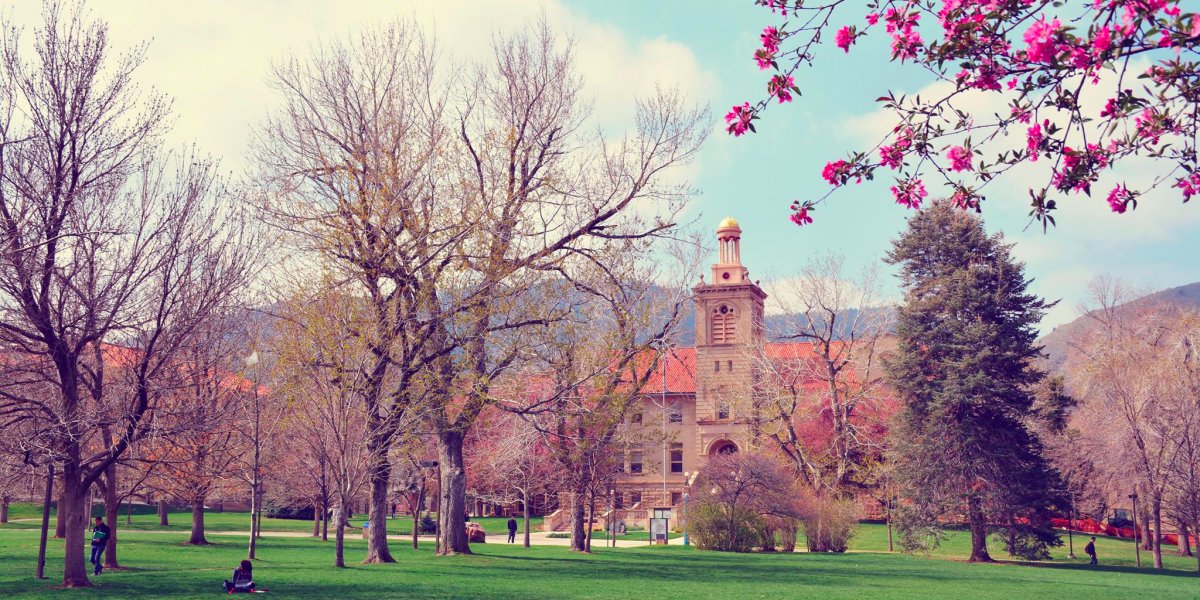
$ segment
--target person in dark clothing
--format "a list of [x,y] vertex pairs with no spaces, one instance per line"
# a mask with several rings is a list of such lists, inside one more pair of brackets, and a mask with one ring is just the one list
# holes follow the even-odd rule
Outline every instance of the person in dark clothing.
[[90,561],[93,565],[94,569],[93,575],[99,575],[103,569],[102,558],[110,533],[109,527],[105,525],[102,517],[96,517],[94,526],[92,530],[93,534],[91,542],[91,554]]
[[1090,565],[1097,565],[1098,563],[1095,545],[1096,538],[1093,536],[1088,543],[1085,548],[1085,552],[1090,558]]
[[507,523],[508,533],[508,543],[515,543],[515,536],[518,528],[517,521],[511,516]]
[[248,560],[242,560],[238,568],[233,571],[232,580],[228,580],[224,581],[224,587],[228,594],[237,593],[252,593],[255,589],[255,585],[252,575],[252,563]]

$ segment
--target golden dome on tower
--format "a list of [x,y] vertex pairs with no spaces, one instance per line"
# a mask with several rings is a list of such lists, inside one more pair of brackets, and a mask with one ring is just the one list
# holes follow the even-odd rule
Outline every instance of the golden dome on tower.
[[736,228],[740,228],[737,220],[731,217],[732,216],[728,216],[723,220],[722,220],[718,226],[718,230],[725,229]]

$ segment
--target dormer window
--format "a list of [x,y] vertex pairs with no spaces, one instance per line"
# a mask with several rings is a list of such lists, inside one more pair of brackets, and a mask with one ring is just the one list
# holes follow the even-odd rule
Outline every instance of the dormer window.
[[723,304],[714,309],[710,318],[711,336],[712,343],[717,344],[729,344],[735,342],[736,334],[736,316],[735,309],[731,306]]

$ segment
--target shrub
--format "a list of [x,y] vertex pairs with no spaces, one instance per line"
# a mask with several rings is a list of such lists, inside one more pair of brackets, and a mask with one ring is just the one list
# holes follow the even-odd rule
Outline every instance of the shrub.
[[304,507],[290,507],[284,506],[280,507],[267,505],[264,510],[266,517],[270,518],[303,520],[314,520],[314,510],[312,506]]
[[824,497],[813,494],[804,494],[800,504],[800,521],[807,539],[807,547],[810,552],[845,552],[849,541],[855,532],[861,511],[858,503],[851,499],[841,499]]
[[685,529],[689,535],[691,542],[699,549],[741,552],[750,552],[761,542],[761,532],[765,524],[762,517],[747,509],[737,509],[731,514],[726,506],[715,503],[703,503],[698,505],[689,505]]
[[418,523],[418,531],[423,534],[437,534],[437,522],[428,514],[424,514],[420,519]]

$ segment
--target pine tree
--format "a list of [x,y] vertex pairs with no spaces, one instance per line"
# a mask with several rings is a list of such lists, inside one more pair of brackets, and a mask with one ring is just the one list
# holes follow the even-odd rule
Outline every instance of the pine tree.
[[1033,364],[1041,352],[1035,328],[1049,304],[1029,293],[1022,265],[1011,258],[1011,246],[999,235],[987,236],[980,218],[941,201],[910,217],[908,229],[895,241],[886,261],[898,265],[906,299],[897,316],[898,350],[888,362],[891,381],[905,403],[895,430],[894,452],[903,508],[898,515],[902,536],[908,547],[939,539],[943,522],[966,518],[972,534],[971,561],[991,561],[985,542],[989,531],[1005,530],[1009,553],[1027,558],[1047,558],[1047,547],[1061,545],[1050,526],[1051,509],[1061,489],[1060,478],[1043,455],[1042,442],[1028,425],[1040,416],[1034,404],[1034,388],[1046,375]]

